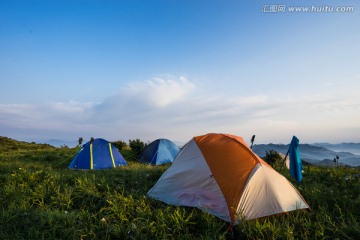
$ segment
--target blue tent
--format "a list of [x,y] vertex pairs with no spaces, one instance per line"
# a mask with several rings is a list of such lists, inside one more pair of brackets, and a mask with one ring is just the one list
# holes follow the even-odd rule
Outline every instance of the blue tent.
[[302,163],[299,152],[298,148],[299,144],[299,139],[295,136],[294,135],[289,146],[288,155],[289,153],[290,163],[290,173],[295,179],[298,183],[300,183],[302,179],[302,169],[303,171]]
[[141,155],[139,161],[145,163],[147,163],[153,165],[159,165],[168,163],[172,163],[175,158],[177,155],[180,149],[171,141],[167,139],[158,139],[148,144],[150,145],[146,146]]
[[77,154],[73,159],[69,166],[70,169],[88,169],[92,170],[114,168],[125,165],[127,165],[126,161],[117,149],[112,144],[105,140],[100,138],[90,141],[83,145],[83,146]]

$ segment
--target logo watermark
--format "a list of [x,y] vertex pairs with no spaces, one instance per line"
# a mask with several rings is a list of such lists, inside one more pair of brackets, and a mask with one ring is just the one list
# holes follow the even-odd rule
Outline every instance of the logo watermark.
[[266,4],[262,5],[261,10],[264,13],[283,13],[287,12],[302,13],[351,13],[355,11],[355,10],[354,6],[336,6],[324,5],[316,6],[318,5],[304,6],[290,6],[282,4]]

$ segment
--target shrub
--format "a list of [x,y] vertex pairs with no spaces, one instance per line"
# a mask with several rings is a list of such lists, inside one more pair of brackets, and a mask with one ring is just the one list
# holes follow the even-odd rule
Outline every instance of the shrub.
[[125,142],[121,140],[118,140],[111,143],[120,151],[127,147],[127,146],[126,142]]
[[270,152],[266,151],[266,156],[264,157],[264,161],[266,162],[273,167],[273,168],[278,169],[284,164],[283,158],[281,154],[274,150],[272,150],[268,151]]
[[139,139],[135,139],[133,140],[129,140],[129,145],[133,154],[134,155],[138,157],[139,157],[142,152],[147,145],[147,144],[142,141]]

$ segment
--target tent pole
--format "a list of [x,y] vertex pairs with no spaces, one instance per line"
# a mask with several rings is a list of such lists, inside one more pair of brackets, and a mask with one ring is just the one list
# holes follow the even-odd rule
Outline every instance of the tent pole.
[[250,149],[252,149],[255,138],[255,135],[253,135],[251,139],[251,144]]

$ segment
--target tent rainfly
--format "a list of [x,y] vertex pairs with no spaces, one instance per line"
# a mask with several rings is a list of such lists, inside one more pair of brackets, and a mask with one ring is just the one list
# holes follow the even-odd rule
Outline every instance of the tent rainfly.
[[147,196],[173,205],[196,207],[235,225],[240,218],[248,220],[310,207],[293,185],[283,176],[278,173],[251,150],[241,137],[227,134],[217,134],[213,133],[195,137],[187,143],[179,153],[173,163],[164,173],[153,187],[148,191]]
[[144,150],[141,155],[139,161],[145,163],[147,163],[153,165],[159,165],[163,164],[172,163],[175,158],[177,155],[180,149],[176,145],[176,144],[171,141],[167,139],[157,139],[149,144]]
[[288,155],[289,153],[289,162],[290,173],[295,179],[299,184],[301,182],[303,177],[302,172],[303,169],[302,165],[302,161],[300,157],[299,148],[298,150],[299,144],[299,139],[295,136],[294,135],[289,146]]
[[115,168],[120,166],[127,165],[126,161],[117,149],[112,144],[105,140],[100,138],[98,138],[85,143],[73,159],[69,166],[70,169],[82,169],[95,170],[102,169]]

